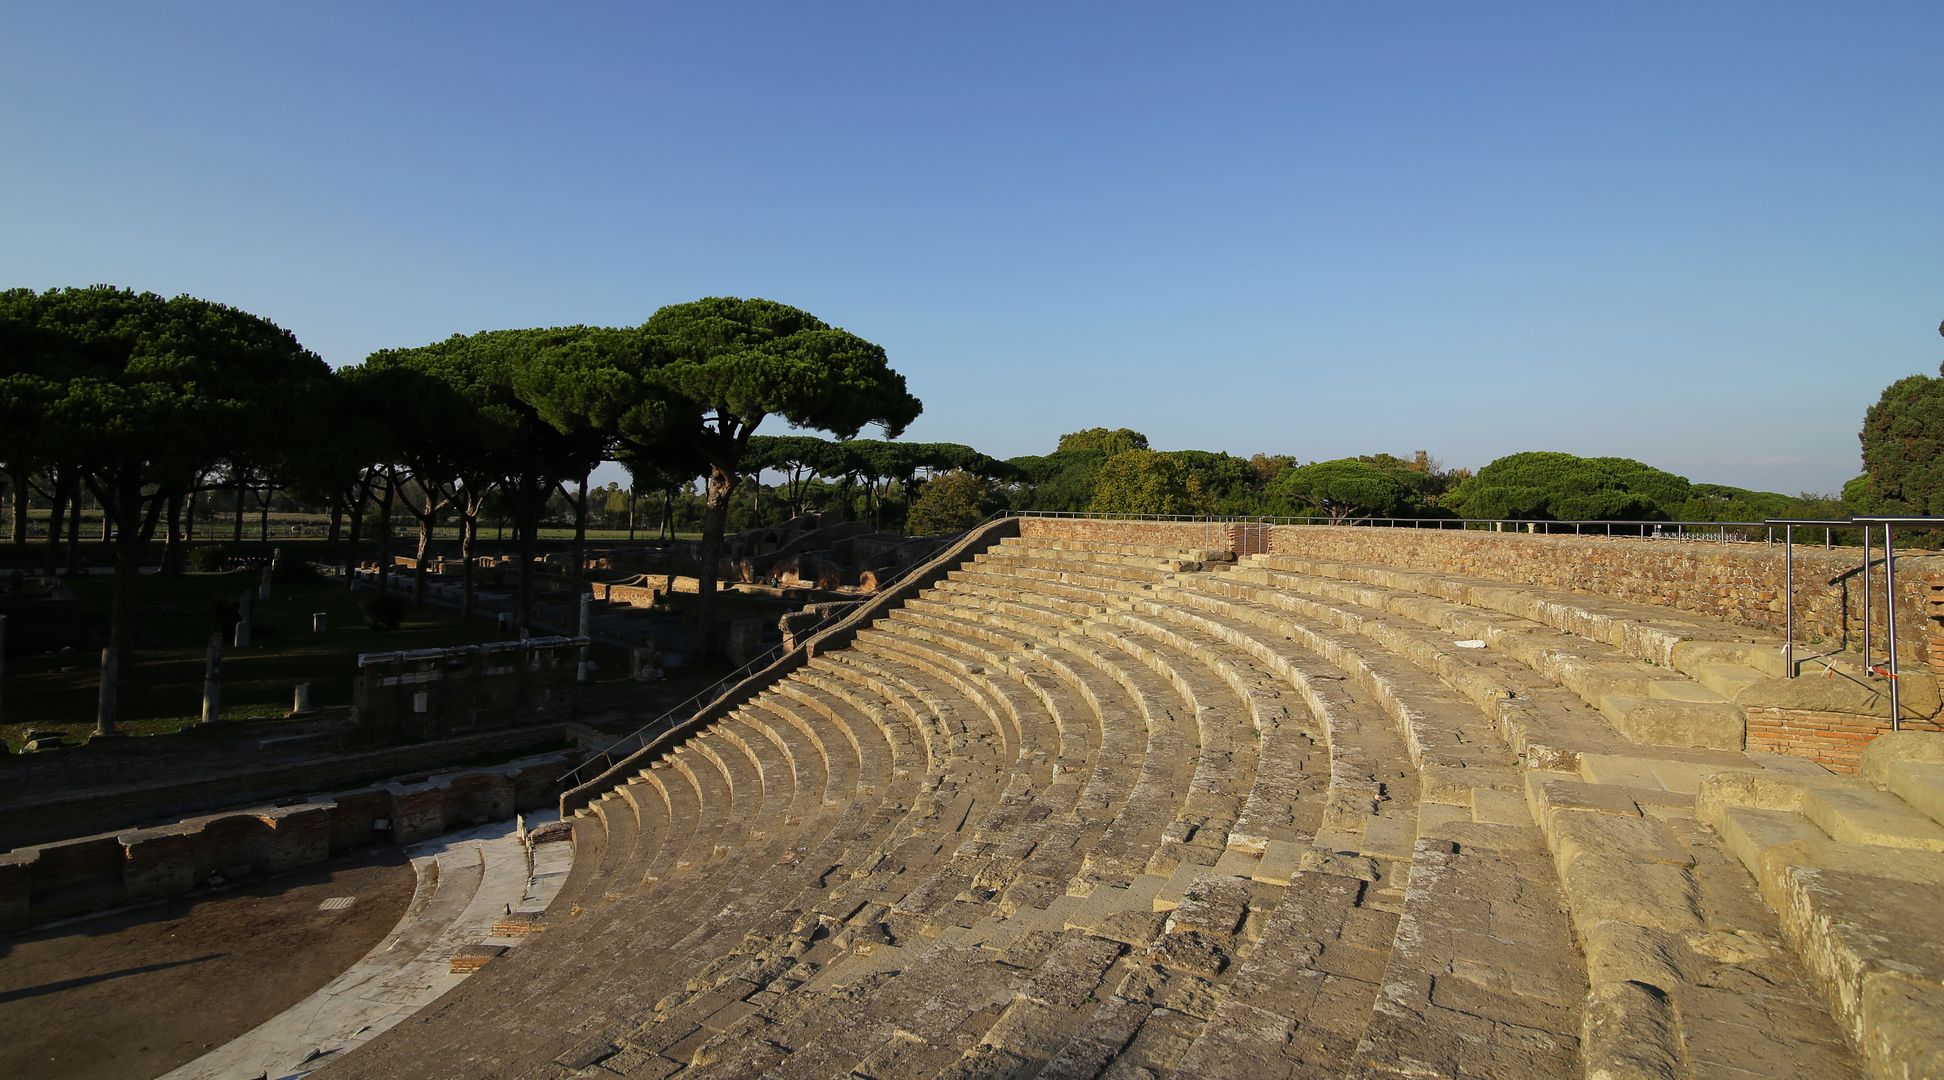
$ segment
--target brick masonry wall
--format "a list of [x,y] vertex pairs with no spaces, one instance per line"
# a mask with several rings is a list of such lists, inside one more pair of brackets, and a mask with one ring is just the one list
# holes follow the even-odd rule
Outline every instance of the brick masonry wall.
[[[1874,738],[1891,730],[1887,717],[1847,713],[1756,707],[1748,709],[1748,747],[1808,758],[1835,772],[1852,774],[1858,771],[1863,748]],[[1917,719],[1906,716],[1901,730],[1938,732],[1944,729],[1935,719]]]

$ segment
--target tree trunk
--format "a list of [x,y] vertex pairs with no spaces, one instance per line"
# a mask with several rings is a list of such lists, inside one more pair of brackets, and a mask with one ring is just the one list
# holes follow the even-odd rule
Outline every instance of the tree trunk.
[[413,603],[424,605],[427,585],[427,566],[431,553],[433,536],[438,514],[438,504],[429,490],[426,494],[427,504],[424,514],[418,515],[419,529],[413,585]]
[[720,571],[720,563],[729,502],[738,477],[734,472],[713,465],[708,480],[702,524],[703,528],[698,584],[697,613],[699,649],[705,657],[714,654],[710,639],[713,600]]
[[392,564],[391,542],[392,532],[391,524],[393,504],[396,492],[396,474],[387,467],[384,476],[384,491],[379,503],[380,509],[378,547],[378,591],[382,594],[387,591]]
[[572,549],[573,566],[569,581],[577,587],[585,579],[585,532],[588,504],[588,490],[591,471],[582,473],[578,495],[575,501],[575,530]]
[[266,483],[261,496],[259,519],[259,540],[263,543],[268,543],[268,522],[270,507],[277,489],[274,484]]
[[180,529],[184,500],[184,495],[179,491],[168,496],[166,513],[167,531],[162,562],[162,574],[172,577],[180,576],[181,568],[182,542],[180,536]]
[[232,544],[241,544],[243,537],[245,509],[245,503],[247,488],[245,477],[240,472],[235,488],[235,502]]
[[461,528],[460,543],[462,563],[462,621],[469,620],[473,612],[476,545],[479,503],[468,497],[461,505]]
[[11,471],[13,508],[11,541],[14,549],[14,563],[18,566],[24,562],[29,520],[30,498],[26,469]]
[[638,487],[632,485],[629,490],[628,519],[628,538],[631,543],[636,539],[637,506],[639,497]]
[[183,543],[185,547],[193,544],[195,532],[196,516],[196,506],[199,499],[201,485],[203,477],[199,475],[196,486],[189,491],[186,498],[184,510],[185,518],[183,538]]
[[[118,683],[125,683],[135,664],[135,628],[141,561],[162,509],[160,497],[143,500],[141,477],[121,476],[97,490],[105,509],[113,514],[116,523],[115,552],[109,647],[114,652]],[[104,730],[113,731],[115,716],[110,711],[102,717]],[[117,693],[102,698],[111,707],[121,696]]]
[[333,494],[330,505],[330,518],[327,535],[327,544],[332,550],[336,548],[342,536],[342,528],[344,512],[342,499],[339,495]]
[[66,520],[68,496],[68,480],[56,470],[50,473],[51,479],[51,505],[45,562],[45,571],[50,577],[56,573],[60,565],[61,539]]
[[357,555],[362,536],[365,510],[370,498],[373,470],[367,468],[360,473],[349,508],[350,514],[349,534],[344,554],[344,575],[346,592],[352,590],[356,579]]
[[81,563],[80,546],[83,509],[80,486],[78,478],[73,483],[73,489],[70,496],[70,519],[68,532],[66,566],[68,574],[74,575],[79,573]]

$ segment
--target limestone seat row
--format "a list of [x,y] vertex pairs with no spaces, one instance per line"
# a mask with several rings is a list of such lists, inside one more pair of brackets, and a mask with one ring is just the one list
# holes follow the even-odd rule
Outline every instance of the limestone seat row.
[[1883,735],[1864,750],[1859,778],[1720,772],[1701,781],[1697,808],[1759,884],[1763,898],[1778,915],[1784,936],[1804,961],[1825,1002],[1876,1076],[1944,1076],[1944,903],[1944,736],[1923,731]]
[[[1315,980],[1310,1017],[1278,1015],[1285,1030],[1308,1025],[1277,1051],[1286,1068],[1348,1069],[1373,1021],[1407,895],[1416,813],[1414,768],[1384,713],[1340,693],[1323,662],[1308,693],[1197,625],[1168,624],[1132,610],[1141,595],[1207,562],[1207,552],[1133,550],[1087,553],[1015,544],[971,565],[843,650],[818,659],[593,804],[574,826],[582,853],[561,902],[566,931],[488,976],[404,1037],[382,1040],[337,1067],[355,1073],[437,1061],[441,1072],[488,1060],[464,1036],[475,1024],[503,1031],[561,1070],[664,1075],[671,1071],[977,1075],[1020,1070],[1089,1075],[1105,1066],[1217,1072],[1228,1060],[1229,1020],[1250,1014],[1232,987],[1283,988],[1293,1010],[1304,980]],[[1283,899],[1323,881],[1322,906],[1282,908]],[[1338,713],[1317,717],[1312,702],[1336,700]],[[493,996],[494,974],[518,989]]]

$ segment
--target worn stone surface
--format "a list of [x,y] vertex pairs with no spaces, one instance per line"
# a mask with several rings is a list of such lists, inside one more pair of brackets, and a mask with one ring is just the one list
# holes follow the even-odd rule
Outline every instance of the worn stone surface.
[[[1269,540],[1230,526],[1037,521],[723,717],[575,826],[585,857],[540,936],[402,1029],[327,1067],[323,1075],[528,1074],[778,1076],[1624,1076],[1847,1075],[1857,1063],[1744,864],[1776,853],[1769,832],[1745,843],[1715,831],[1707,810],[1759,785],[1711,789],[1713,769],[1761,776],[1763,813],[1793,813],[1809,801],[1762,758],[1733,749],[1637,745],[1601,709],[1629,696],[1628,716],[1700,708],[1722,720],[1728,697],[1762,685],[1764,634],[1510,572],[1485,546],[1449,548],[1474,563],[1443,568],[1370,549],[1216,558]],[[1859,983],[1857,1013],[1881,1018],[1881,1043],[1921,1059],[1927,985],[1889,967]],[[613,1052],[573,1067],[588,1046]]]

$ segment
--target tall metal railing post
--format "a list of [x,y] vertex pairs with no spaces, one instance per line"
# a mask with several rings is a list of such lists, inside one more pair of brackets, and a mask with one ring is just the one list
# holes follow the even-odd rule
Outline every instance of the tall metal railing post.
[[1886,614],[1887,620],[1886,643],[1888,658],[1890,689],[1891,727],[1892,732],[1900,730],[1900,701],[1898,677],[1898,660],[1896,642],[1896,610],[1893,525],[1887,522],[1884,526],[1884,541],[1886,572]]
[[1784,648],[1785,678],[1792,679],[1796,677],[1796,668],[1793,661],[1793,525],[1785,525],[1785,643]]
[[1872,591],[1871,554],[1872,530],[1867,525],[1863,529],[1863,555],[1862,572],[1863,618],[1864,623],[1863,646],[1864,668],[1867,678],[1872,670]]

